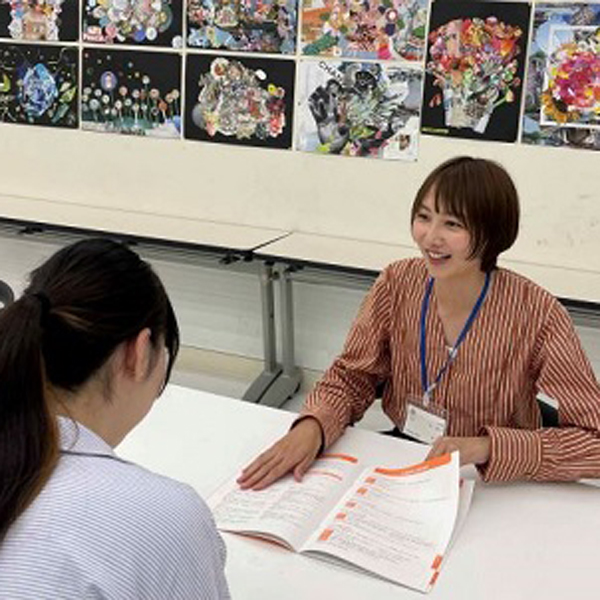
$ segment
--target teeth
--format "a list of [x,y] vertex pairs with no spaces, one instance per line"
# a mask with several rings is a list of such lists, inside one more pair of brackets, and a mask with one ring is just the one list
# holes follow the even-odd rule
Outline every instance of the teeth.
[[429,256],[434,259],[440,259],[450,256],[448,255],[447,255],[430,251],[428,251]]

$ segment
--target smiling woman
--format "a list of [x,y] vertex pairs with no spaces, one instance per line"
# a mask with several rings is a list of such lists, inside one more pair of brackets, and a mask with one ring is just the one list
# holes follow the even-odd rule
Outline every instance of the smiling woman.
[[[462,464],[476,464],[485,481],[522,479],[565,480],[600,476],[600,388],[566,311],[551,294],[523,276],[496,266],[497,256],[512,245],[518,233],[519,203],[516,188],[506,170],[495,162],[462,156],[441,164],[425,180],[418,192],[412,209],[412,234],[424,257],[389,264],[372,287],[350,331],[343,350],[308,397],[303,412],[291,431],[241,472],[240,485],[260,490],[288,471],[300,478],[319,452],[337,440],[347,426],[359,420],[375,398],[376,390],[385,383],[382,407],[403,435],[432,445],[430,457],[459,449]],[[544,429],[536,397],[540,391],[558,402],[558,428]]]

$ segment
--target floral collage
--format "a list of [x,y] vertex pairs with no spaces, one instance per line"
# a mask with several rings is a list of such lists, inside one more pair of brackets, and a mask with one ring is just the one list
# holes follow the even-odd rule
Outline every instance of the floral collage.
[[0,0],[0,125],[25,124],[117,134],[286,149],[322,154],[393,160],[417,160],[420,135],[466,138],[472,140],[600,150],[600,3],[391,0]]

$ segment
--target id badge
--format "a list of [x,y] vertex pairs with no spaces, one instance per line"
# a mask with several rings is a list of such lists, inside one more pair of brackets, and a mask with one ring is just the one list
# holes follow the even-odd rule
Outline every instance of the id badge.
[[426,406],[422,397],[414,396],[409,396],[407,400],[405,421],[402,430],[403,433],[421,442],[428,444],[432,444],[437,438],[445,435],[447,427],[447,409],[430,401]]

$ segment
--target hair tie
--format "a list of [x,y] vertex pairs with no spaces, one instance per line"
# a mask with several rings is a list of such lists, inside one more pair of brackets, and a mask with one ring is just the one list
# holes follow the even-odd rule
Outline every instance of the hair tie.
[[40,302],[41,308],[41,319],[43,323],[48,316],[50,312],[51,308],[51,304],[50,300],[46,294],[42,292],[37,292],[32,295]]

